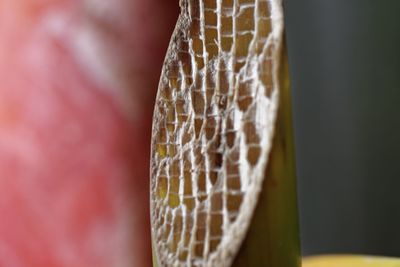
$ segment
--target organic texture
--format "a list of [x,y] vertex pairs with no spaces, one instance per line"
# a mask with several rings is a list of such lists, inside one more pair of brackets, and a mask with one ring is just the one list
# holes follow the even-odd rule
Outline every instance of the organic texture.
[[158,263],[163,266],[229,266],[233,261],[238,250],[246,235],[262,187],[271,148],[279,99],[279,67],[281,54],[283,29],[282,5],[280,0],[181,0],[182,11],[165,61],[156,102],[153,125],[151,175],[151,209],[153,242]]

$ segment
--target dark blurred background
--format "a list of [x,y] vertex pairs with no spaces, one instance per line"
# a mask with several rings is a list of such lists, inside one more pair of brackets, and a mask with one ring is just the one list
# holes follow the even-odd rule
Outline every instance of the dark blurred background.
[[287,34],[294,104],[294,116],[295,120],[303,253],[307,255],[319,253],[362,253],[400,256],[400,88],[400,1],[352,0],[285,0]]

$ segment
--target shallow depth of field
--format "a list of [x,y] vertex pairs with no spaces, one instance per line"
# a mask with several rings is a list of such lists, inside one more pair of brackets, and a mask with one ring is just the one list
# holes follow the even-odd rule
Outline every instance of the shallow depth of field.
[[[152,113],[163,59],[179,12],[178,0],[0,0],[0,267],[106,267],[151,266],[151,255],[149,215],[149,154]],[[287,36],[295,119],[299,198],[303,254],[310,255],[325,253],[355,253],[400,256],[400,208],[399,187],[400,118],[399,114],[400,88],[400,3],[392,0],[385,4],[379,1],[285,0]]]

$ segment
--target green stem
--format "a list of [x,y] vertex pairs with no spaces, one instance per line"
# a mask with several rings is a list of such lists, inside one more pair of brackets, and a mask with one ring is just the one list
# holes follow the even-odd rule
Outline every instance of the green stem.
[[262,190],[248,233],[234,262],[233,267],[297,267],[301,266],[297,202],[295,162],[294,159],[294,150],[291,101],[290,86],[286,51],[284,48],[281,64],[280,78],[281,82],[279,110],[275,128],[275,133],[272,150],[270,155],[269,164],[265,174],[266,175]]

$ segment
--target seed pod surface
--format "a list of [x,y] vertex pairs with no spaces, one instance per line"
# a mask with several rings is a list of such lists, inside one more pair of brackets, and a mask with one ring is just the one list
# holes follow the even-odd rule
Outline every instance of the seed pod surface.
[[181,13],[164,64],[154,111],[151,164],[151,212],[152,234],[156,261],[161,266],[230,266],[245,237],[261,191],[271,149],[279,100],[280,83],[279,72],[283,39],[283,16],[281,0],[181,0]]

